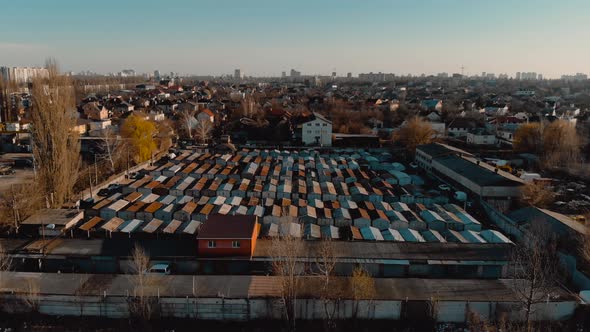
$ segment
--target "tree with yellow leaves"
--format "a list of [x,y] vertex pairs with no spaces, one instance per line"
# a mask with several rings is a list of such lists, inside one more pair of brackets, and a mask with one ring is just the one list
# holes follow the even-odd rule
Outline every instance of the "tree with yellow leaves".
[[412,155],[414,154],[417,146],[419,145],[432,143],[436,137],[436,132],[428,122],[419,117],[413,117],[407,121],[406,125],[401,128],[397,134],[397,139],[395,139],[405,146],[406,150]]
[[517,129],[514,134],[513,145],[515,151],[521,152],[538,153],[542,145],[542,132],[541,123],[535,122],[531,123],[524,124]]
[[158,132],[155,124],[150,121],[134,115],[130,115],[123,123],[121,130],[121,135],[128,140],[128,143],[135,155],[136,162],[142,162],[150,159],[155,151],[157,150],[157,146],[155,138]]
[[581,140],[573,123],[563,120],[556,120],[545,127],[543,131],[543,144],[544,160],[547,166],[568,166],[572,163],[578,162],[579,159]]

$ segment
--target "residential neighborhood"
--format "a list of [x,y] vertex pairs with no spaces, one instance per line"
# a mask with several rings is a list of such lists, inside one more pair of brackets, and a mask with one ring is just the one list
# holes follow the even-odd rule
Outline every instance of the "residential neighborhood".
[[590,84],[587,61],[590,49],[582,42],[590,6],[578,0],[505,2],[338,2],[153,2],[103,0],[92,3],[56,3],[7,2],[0,28],[0,161],[0,331],[191,331],[198,329],[253,331],[402,331],[481,332],[590,331]]

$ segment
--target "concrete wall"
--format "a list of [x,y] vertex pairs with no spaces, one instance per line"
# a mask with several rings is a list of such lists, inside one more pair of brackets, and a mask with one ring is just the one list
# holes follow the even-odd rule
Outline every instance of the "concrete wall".
[[[167,297],[155,298],[159,312],[162,317],[190,318],[195,319],[241,321],[261,319],[282,319],[283,308],[279,299],[269,298],[233,299],[221,298]],[[128,298],[123,296],[85,296],[41,295],[33,299],[35,310],[23,301],[26,297],[22,295],[2,294],[0,298],[0,310],[7,313],[26,313],[36,310],[42,314],[57,316],[90,316],[112,318],[125,318],[129,316]],[[398,320],[409,318],[409,302],[393,300],[360,301],[358,304],[351,300],[325,303],[318,299],[298,299],[296,303],[297,319],[325,319],[325,304],[330,310],[336,306],[335,319],[347,319],[355,317],[362,319]],[[506,312],[512,320],[522,319],[523,313],[515,309],[515,303],[499,302],[433,301],[422,301],[428,308],[432,308],[438,322],[465,322],[469,311],[475,312],[485,318],[495,318]],[[566,302],[550,302],[536,305],[533,315],[535,320],[564,320],[570,318],[577,305],[573,300]],[[421,301],[409,301],[414,304]]]

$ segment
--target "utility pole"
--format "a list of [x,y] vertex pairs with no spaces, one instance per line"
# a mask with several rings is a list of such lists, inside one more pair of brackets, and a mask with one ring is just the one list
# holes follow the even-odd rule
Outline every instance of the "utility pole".
[[129,154],[129,146],[127,143],[126,147],[127,145],[127,163],[126,178],[129,178],[129,164],[130,162],[129,157],[130,159]]
[[97,158],[95,153],[94,155],[95,177],[95,184],[98,185],[98,177],[97,162]]
[[93,196],[92,183],[91,175],[89,173],[89,177],[90,193],[90,198],[94,197]]
[[18,222],[19,216],[18,218],[18,213],[16,205],[16,197],[14,188],[14,184],[11,184],[12,198],[13,215],[15,224],[15,229],[17,234],[18,232]]

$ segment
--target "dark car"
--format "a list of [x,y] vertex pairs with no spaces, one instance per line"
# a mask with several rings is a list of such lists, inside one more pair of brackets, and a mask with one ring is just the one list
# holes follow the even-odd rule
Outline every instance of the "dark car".
[[110,192],[111,194],[115,193],[123,191],[122,190],[122,186],[119,184],[109,184],[107,188]]
[[100,190],[99,190],[97,194],[98,196],[105,197],[110,195],[110,191],[108,189],[104,188]]

